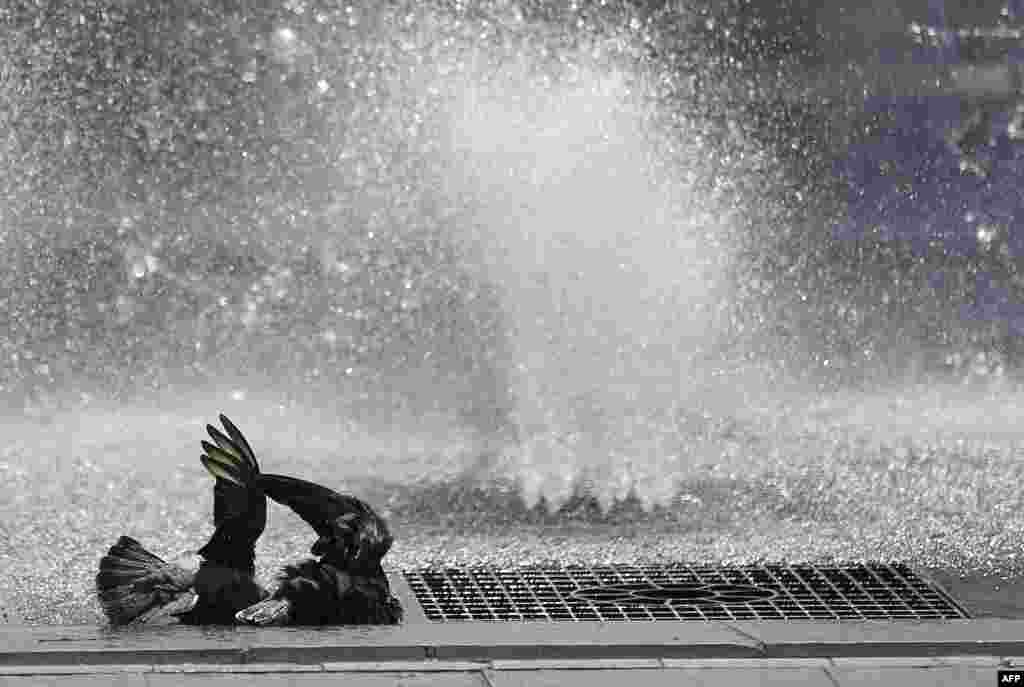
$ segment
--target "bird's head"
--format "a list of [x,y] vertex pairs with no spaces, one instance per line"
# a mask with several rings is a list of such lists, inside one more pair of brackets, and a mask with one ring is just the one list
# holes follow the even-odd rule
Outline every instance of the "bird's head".
[[362,514],[349,512],[329,521],[325,529],[310,550],[313,555],[320,556],[338,566],[349,570],[378,565],[380,561],[390,548],[393,540],[385,522],[371,512]]

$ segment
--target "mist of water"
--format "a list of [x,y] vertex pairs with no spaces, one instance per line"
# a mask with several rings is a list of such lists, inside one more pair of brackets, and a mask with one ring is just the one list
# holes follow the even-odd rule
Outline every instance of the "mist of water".
[[[486,278],[498,284],[507,336],[502,357],[512,397],[516,440],[505,468],[521,479],[529,503],[543,495],[557,504],[582,486],[605,504],[635,492],[644,500],[664,502],[672,497],[680,462],[679,410],[702,385],[698,374],[713,352],[727,271],[730,212],[700,198],[691,179],[703,174],[699,149],[692,141],[670,143],[658,128],[641,75],[599,65],[582,51],[565,55],[562,74],[538,73],[530,54],[489,74],[489,81],[469,80],[451,103],[447,154],[452,156],[450,183],[476,200],[471,244]],[[679,155],[679,146],[689,146],[688,155]],[[667,166],[670,151],[678,165]]]
[[[478,479],[515,479],[530,503],[587,491],[606,505],[633,493],[647,504],[670,501],[680,480],[704,462],[723,462],[721,442],[700,448],[711,426],[746,414],[773,432],[784,413],[758,397],[781,382],[769,357],[752,354],[777,317],[796,330],[766,349],[780,360],[821,322],[802,318],[810,284],[818,263],[800,259],[801,234],[782,232],[754,262],[759,236],[789,222],[785,204],[809,205],[811,199],[785,186],[785,172],[743,113],[770,80],[751,79],[699,35],[729,36],[696,1],[653,13],[628,5],[573,3],[545,8],[496,0],[483,4],[289,2],[261,12],[239,13],[229,5],[185,19],[144,5],[78,12],[74,3],[41,24],[27,17],[5,49],[32,51],[33,61],[2,73],[0,91],[21,147],[2,147],[0,251],[9,269],[0,278],[4,301],[0,392],[34,410],[63,395],[93,406],[106,395],[126,404],[149,392],[179,403],[187,391],[236,405],[266,399],[270,408],[288,407],[287,447],[351,418],[381,436],[428,436],[431,456],[438,437],[459,436],[458,463]],[[153,33],[149,63],[129,50],[94,48],[135,34]],[[771,291],[750,265],[773,261],[780,274]],[[316,422],[299,407],[316,407]]]
[[[727,288],[735,194],[708,195],[733,182],[720,175],[724,154],[679,104],[690,82],[647,54],[654,24],[632,9],[565,7],[547,13],[510,2],[460,6],[291,3],[262,13],[227,12],[223,23],[198,15],[185,20],[144,5],[95,13],[70,7],[42,23],[27,20],[13,36],[40,55],[30,66],[5,73],[5,97],[18,105],[22,175],[4,175],[6,228],[0,246],[7,261],[3,388],[9,400],[24,391],[35,414],[70,397],[74,403],[212,391],[231,401],[276,397],[392,428],[432,415],[476,430],[489,457],[476,466],[521,481],[527,500],[558,500],[585,483],[605,502],[636,489],[646,501],[669,499],[680,460],[677,409],[708,380],[698,378],[715,349]],[[94,47],[131,39],[126,27],[158,33],[153,60],[126,62],[132,51]],[[67,74],[92,88],[76,97]],[[62,45],[41,40],[69,28]],[[28,137],[56,125],[61,135]],[[130,81],[105,78],[127,69]]]

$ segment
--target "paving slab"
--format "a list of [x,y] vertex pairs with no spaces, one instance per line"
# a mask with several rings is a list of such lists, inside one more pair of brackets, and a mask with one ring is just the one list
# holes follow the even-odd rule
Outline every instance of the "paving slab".
[[1000,665],[995,657],[968,656],[945,659],[929,657],[865,657],[846,659],[723,659],[644,661],[493,661],[489,663],[413,662],[338,663],[353,670],[326,672],[322,666],[287,666],[267,664],[254,666],[217,664],[180,666],[134,664],[131,672],[81,673],[106,669],[100,665],[78,666],[79,672],[64,670],[72,666],[28,666],[47,674],[0,673],[2,687],[74,686],[157,687],[213,685],[222,687],[288,685],[303,687],[344,684],[348,687],[390,687],[394,686],[511,687],[534,685],[564,685],[568,687],[617,687],[625,681],[638,687],[660,687],[670,685],[724,686],[739,684],[778,685],[802,685],[808,687],[840,687],[844,685],[880,684],[913,687],[920,685],[968,685],[994,684]]
[[155,665],[138,663],[140,664],[71,664],[49,665],[32,664],[26,665],[0,665],[0,678],[8,676],[46,674],[53,675],[91,675],[98,674],[103,675],[123,673],[144,673],[154,670]]
[[552,659],[530,660],[492,660],[487,667],[493,670],[503,671],[516,670],[623,670],[650,669],[659,669],[665,667],[662,659]]
[[812,687],[890,683],[897,686],[994,684],[999,667],[1024,666],[1024,621],[998,619],[933,622],[823,622],[677,623],[655,622],[603,623],[426,623],[389,627],[280,628],[137,628],[0,626],[0,687],[64,686],[167,687],[174,685],[274,685],[376,687],[436,685],[502,687],[521,685],[602,687],[627,681],[639,687],[670,685],[797,684]]
[[671,671],[678,674],[687,673],[687,680],[692,676],[701,687],[739,687],[743,685],[763,685],[769,687],[837,687],[824,668],[785,668],[769,669],[739,669],[731,671],[708,669],[693,671]]
[[146,676],[140,673],[134,674],[106,675],[50,675],[4,676],[0,677],[0,684],[4,687],[141,687],[147,687]]
[[930,668],[891,667],[863,668],[853,670],[831,669],[830,674],[839,687],[860,687],[864,685],[892,685],[901,687],[994,687],[997,683],[997,668],[969,666],[942,666]]
[[420,661],[340,662],[327,662],[320,665],[327,672],[344,672],[348,673],[359,672],[467,672],[482,671],[490,666],[490,662],[451,661],[424,660]]
[[159,664],[151,666],[146,672],[176,674],[233,674],[237,673],[248,674],[271,673],[315,673],[326,672],[322,664],[282,663],[224,664],[188,664]]
[[1024,620],[992,619],[972,619],[935,622],[911,622],[871,621],[845,623],[789,621],[732,622],[727,625],[758,643],[763,655],[769,657],[784,657],[925,656],[982,654],[997,656],[1024,655]]
[[753,657],[760,655],[757,642],[719,623],[685,623],[637,622],[625,623],[474,623],[414,624],[389,627],[277,628],[136,628],[117,630],[85,626],[32,627],[0,626],[0,665],[118,664],[197,664],[312,663],[443,660],[454,661],[546,659]]
[[643,622],[615,623],[587,622],[561,623],[530,622],[526,623],[450,623],[421,626],[427,629],[434,652],[431,657],[441,659],[559,659],[697,657],[756,657],[759,651],[755,642],[720,623],[685,623]]
[[957,666],[966,666],[985,667],[995,669],[1007,666],[1006,660],[996,655],[980,655],[954,656],[877,656],[835,657],[828,659],[828,663],[832,666],[843,669],[895,667],[902,668],[927,668]]
[[553,670],[494,672],[487,672],[487,681],[494,687],[547,687],[551,686],[568,687],[622,687],[627,677],[630,683],[643,687],[697,687],[701,684],[695,676],[686,671],[659,669],[655,670],[639,670],[625,675],[619,670],[573,671]]
[[114,629],[100,626],[28,626],[0,625],[0,665],[99,663],[103,664],[162,663],[241,663],[238,635],[233,628],[191,628],[159,627]]
[[488,680],[495,687],[524,687],[556,685],[563,687],[621,687],[625,681],[640,687],[734,687],[738,685],[774,685],[789,687],[795,685],[810,687],[836,687],[824,668],[738,668],[733,670],[699,669],[672,669],[631,671],[627,674],[613,670],[581,671],[543,670],[532,672],[500,672],[488,673]]
[[727,669],[731,670],[739,668],[757,669],[768,668],[819,668],[824,669],[832,665],[828,658],[760,658],[741,658],[729,659],[721,658],[699,659],[662,659],[661,664],[667,668],[698,669]]
[[164,674],[146,676],[146,687],[178,687],[182,685],[210,685],[214,687],[281,687],[288,684],[298,687],[374,687],[488,687],[480,674],[459,673],[425,674],[393,673],[358,673],[344,676],[333,674],[222,675],[195,677],[185,681],[179,676]]

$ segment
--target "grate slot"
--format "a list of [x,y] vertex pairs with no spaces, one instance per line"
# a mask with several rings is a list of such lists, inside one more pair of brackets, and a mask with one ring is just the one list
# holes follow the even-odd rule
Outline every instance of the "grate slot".
[[969,617],[965,610],[943,591],[920,577],[904,564],[869,563],[841,566],[783,565],[733,566],[647,565],[621,565],[503,568],[480,567],[406,570],[403,575],[428,620],[437,622],[456,621],[532,621],[771,620],[793,619],[846,620],[937,620]]

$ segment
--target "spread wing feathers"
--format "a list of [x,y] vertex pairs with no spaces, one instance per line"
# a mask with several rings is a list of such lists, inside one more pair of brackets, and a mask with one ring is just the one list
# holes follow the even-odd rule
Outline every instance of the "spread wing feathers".
[[386,523],[368,504],[352,496],[344,495],[321,485],[296,478],[281,475],[261,474],[257,482],[269,497],[290,508],[309,524],[320,537],[311,551],[315,555],[324,555],[347,568],[366,568],[378,564],[390,548],[393,540]]
[[251,538],[253,542],[261,535],[266,523],[266,508],[265,497],[255,483],[260,469],[252,448],[238,429],[223,413],[219,418],[228,435],[209,424],[206,430],[215,443],[201,441],[204,452],[200,459],[205,468],[216,478],[214,488],[214,526],[240,539]]
[[167,562],[146,550],[133,538],[122,535],[101,560],[95,582],[100,603],[105,614],[112,624],[121,625],[136,622],[148,622],[166,614],[168,622],[177,622],[172,614],[177,609],[186,610],[196,603],[193,585],[195,574]]
[[332,535],[331,522],[341,515],[353,513],[360,515],[366,514],[370,509],[365,503],[351,496],[344,496],[333,490],[318,484],[297,478],[281,475],[265,474],[260,476],[259,483],[269,497],[291,509],[305,521],[321,536]]
[[[220,414],[219,419],[230,437],[229,443],[239,450],[254,472],[259,473],[259,466],[253,450],[248,442],[238,428],[225,415]],[[223,447],[224,436],[215,428],[208,426],[208,430],[217,443]]]
[[351,574],[326,563],[307,559],[295,565],[285,566],[279,578],[279,587],[271,598],[256,604],[236,614],[236,619],[244,623],[263,626],[277,625],[397,624],[403,616],[401,605],[391,594],[387,577],[379,566],[368,574]]
[[228,434],[227,436],[212,425],[207,425],[207,431],[214,442],[201,441],[204,453],[201,457],[201,462],[213,476],[243,488],[249,488],[259,473],[259,466],[252,449],[245,438],[237,428],[223,413],[219,418]]

